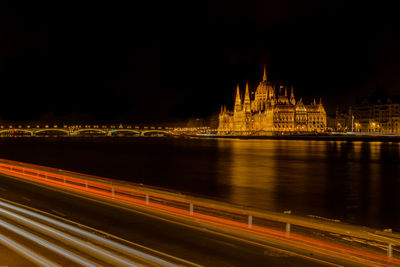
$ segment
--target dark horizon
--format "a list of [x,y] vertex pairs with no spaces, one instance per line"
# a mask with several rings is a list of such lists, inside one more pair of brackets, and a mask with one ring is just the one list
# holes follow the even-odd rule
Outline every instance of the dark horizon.
[[151,122],[179,121],[197,117],[207,117],[219,111],[221,105],[232,106],[237,82],[243,90],[247,79],[253,91],[262,77],[262,68],[266,63],[270,80],[293,84],[296,98],[310,99],[322,97],[329,114],[334,113],[337,106],[353,103],[356,96],[368,96],[377,88],[383,88],[391,95],[400,94],[400,52],[398,48],[400,44],[399,25],[395,8],[389,5],[348,4],[345,0],[328,3],[310,1],[299,3],[294,1],[276,2],[255,1],[249,4],[238,1],[220,1],[216,3],[109,4],[94,3],[61,3],[44,1],[39,3],[27,2],[22,6],[8,1],[0,5],[0,84],[3,102],[0,112],[1,121],[32,121],[46,118],[91,118],[97,122],[118,121]]

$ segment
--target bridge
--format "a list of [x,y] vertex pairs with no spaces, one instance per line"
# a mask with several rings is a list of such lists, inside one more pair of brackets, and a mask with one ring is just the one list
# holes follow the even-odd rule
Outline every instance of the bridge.
[[61,125],[63,126],[55,125],[25,125],[19,124],[17,125],[0,125],[0,137],[17,136],[35,136],[39,137],[58,136],[130,136],[134,137],[141,136],[167,136],[191,134],[201,134],[213,133],[217,132],[209,127],[176,127],[154,126],[135,126],[118,124],[120,125]]

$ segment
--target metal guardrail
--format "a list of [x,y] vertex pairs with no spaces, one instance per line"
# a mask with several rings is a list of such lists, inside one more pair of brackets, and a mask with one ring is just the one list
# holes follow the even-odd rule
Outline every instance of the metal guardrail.
[[388,232],[339,223],[319,220],[274,212],[268,212],[254,208],[247,207],[191,196],[176,193],[142,186],[122,181],[109,179],[66,171],[35,165],[0,159],[0,173],[18,177],[36,182],[44,183],[72,190],[97,194],[108,198],[127,202],[142,206],[156,209],[173,214],[210,222],[234,227],[238,230],[251,231],[262,233],[266,229],[265,221],[281,224],[285,231],[274,231],[274,234],[287,238],[295,238],[291,226],[295,226],[334,234],[356,239],[360,239],[374,243],[378,242],[387,247],[387,258],[392,263],[400,264],[400,259],[393,257],[394,247],[400,247],[400,235]]

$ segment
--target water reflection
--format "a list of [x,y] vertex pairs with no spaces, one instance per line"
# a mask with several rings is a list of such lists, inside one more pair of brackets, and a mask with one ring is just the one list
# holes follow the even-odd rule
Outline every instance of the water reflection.
[[230,148],[230,154],[228,158],[219,158],[218,169],[222,170],[226,170],[225,173],[221,173],[222,178],[220,182],[231,189],[228,196],[230,202],[245,204],[249,198],[254,203],[260,202],[266,208],[271,210],[274,205],[274,200],[273,195],[275,191],[277,172],[276,160],[273,156],[277,142],[243,141],[220,140],[218,143],[220,149]]
[[219,159],[219,165],[217,169],[230,169],[225,175],[224,183],[232,188],[227,196],[230,201],[243,204],[248,204],[270,210],[280,211],[291,210],[295,213],[303,215],[312,214],[380,228],[400,228],[399,217],[400,208],[399,185],[400,176],[399,157],[399,145],[379,142],[310,141],[264,140],[223,140],[218,143],[220,148],[230,147],[231,151],[229,159]]
[[16,140],[0,139],[0,157],[51,166],[59,168],[168,188],[220,199],[240,204],[276,211],[292,210],[295,214],[306,215],[311,214],[374,227],[400,229],[400,143],[372,142],[316,141],[272,140],[227,140],[213,139],[125,138],[108,139],[104,138],[41,139],[24,138]]

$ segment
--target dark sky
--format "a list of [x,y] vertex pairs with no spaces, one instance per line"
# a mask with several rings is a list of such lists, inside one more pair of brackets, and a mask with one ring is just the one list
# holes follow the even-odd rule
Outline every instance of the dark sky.
[[111,120],[142,122],[167,120],[209,115],[219,110],[221,104],[232,105],[235,85],[238,81],[242,87],[248,79],[252,89],[261,78],[263,64],[268,66],[270,79],[295,84],[295,94],[307,98],[322,96],[331,113],[338,104],[351,103],[356,95],[368,95],[378,86],[393,94],[400,94],[400,28],[398,10],[388,4],[349,4],[345,1],[191,1],[179,2],[132,1],[120,2],[60,1],[0,2],[0,86],[1,94],[0,119],[25,121],[54,116],[74,118],[78,115],[104,122]]

